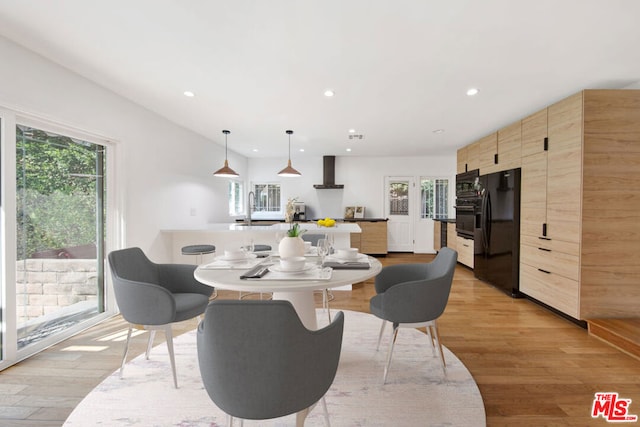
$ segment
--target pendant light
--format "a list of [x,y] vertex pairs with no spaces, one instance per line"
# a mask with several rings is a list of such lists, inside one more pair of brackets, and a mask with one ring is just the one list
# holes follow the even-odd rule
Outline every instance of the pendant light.
[[213,176],[220,177],[237,177],[240,175],[228,166],[227,153],[227,136],[231,132],[228,130],[223,130],[222,132],[225,136],[225,157],[224,166],[218,170],[214,172]]
[[289,136],[289,155],[287,167],[286,167],[279,172],[278,175],[284,177],[294,177],[301,176],[302,174],[291,166],[291,143],[290,138],[291,140],[291,134],[293,134],[293,130],[286,130],[286,134],[290,135]]

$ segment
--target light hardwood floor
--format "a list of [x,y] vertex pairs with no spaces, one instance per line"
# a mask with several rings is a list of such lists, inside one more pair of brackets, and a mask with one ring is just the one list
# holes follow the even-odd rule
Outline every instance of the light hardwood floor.
[[[623,398],[633,399],[629,412],[640,416],[640,361],[588,335],[587,331],[525,299],[512,299],[486,284],[475,279],[471,270],[459,265],[456,271],[451,296],[446,310],[439,323],[442,342],[465,364],[476,380],[485,403],[488,426],[602,426],[608,424],[602,419],[592,419],[590,413],[595,391],[615,391]],[[127,325],[120,317],[115,317],[0,373],[0,426],[60,426],[76,405],[100,382],[119,367]],[[372,281],[354,285],[354,290],[335,292],[331,307],[368,312],[368,301],[374,293]],[[383,265],[432,260],[432,255],[392,254],[381,259]],[[130,358],[145,351],[146,335],[135,338]],[[195,328],[196,321],[179,324],[177,334]],[[220,292],[220,297],[237,298],[237,292]],[[164,340],[159,332],[156,345]]]

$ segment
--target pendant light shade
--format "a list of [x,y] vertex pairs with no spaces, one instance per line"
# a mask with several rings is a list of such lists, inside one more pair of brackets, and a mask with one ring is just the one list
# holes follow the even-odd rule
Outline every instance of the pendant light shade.
[[222,131],[225,136],[225,157],[224,166],[216,171],[212,174],[217,177],[237,177],[240,175],[228,166],[227,151],[227,136],[231,132],[228,130],[224,130]]
[[293,134],[293,130],[286,130],[286,132],[289,136],[289,154],[287,166],[278,173],[279,176],[286,177],[297,177],[302,175],[302,174],[291,166],[291,154],[290,156],[291,148],[291,134]]

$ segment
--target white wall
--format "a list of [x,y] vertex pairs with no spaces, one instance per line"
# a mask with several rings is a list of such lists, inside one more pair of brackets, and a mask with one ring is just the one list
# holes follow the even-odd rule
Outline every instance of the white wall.
[[[308,158],[292,158],[292,166],[303,174],[299,178],[282,178],[277,176],[277,172],[286,166],[286,158],[278,159],[249,159],[249,183],[260,182],[281,182],[283,199],[296,197],[307,205],[307,218],[321,218],[325,217],[342,218],[344,214],[344,207],[353,205],[364,206],[366,217],[385,217],[385,199],[384,180],[386,176],[435,177],[450,178],[450,217],[454,217],[456,156],[455,149],[452,154],[448,156],[394,157],[389,158],[336,156],[335,184],[344,184],[344,189],[331,189],[315,190],[313,184],[322,184],[322,157]],[[433,222],[429,220],[417,220],[414,226],[415,252],[433,253]]]
[[[0,36],[0,106],[19,110],[105,137],[116,142],[121,161],[115,167],[123,186],[124,211],[122,217],[126,230],[124,245],[139,246],[155,260],[164,261],[171,259],[171,241],[160,231],[164,228],[195,227],[209,223],[228,221],[227,180],[213,177],[211,173],[223,164],[224,148],[147,110]],[[336,183],[345,185],[344,190],[315,190],[312,185],[322,183],[322,158],[292,157],[293,166],[303,173],[302,178],[279,178],[276,173],[286,165],[286,159],[248,159],[229,151],[230,165],[248,182],[281,182],[284,198],[295,197],[309,205],[309,218],[342,217],[346,205],[365,205],[367,217],[384,217],[384,177],[392,175],[411,176],[450,177],[454,183],[456,161],[453,149],[452,155],[441,157],[384,158],[336,156]],[[415,228],[416,251],[432,252],[431,222],[418,221]],[[176,94],[177,102],[185,102],[180,94]]]
[[[125,245],[142,247],[154,260],[163,261],[171,259],[170,244],[161,233],[161,229],[228,221],[227,180],[213,177],[212,172],[222,166],[224,158],[224,148],[153,113],[0,36],[0,106],[25,112],[96,134],[117,142],[120,161],[116,166],[118,177],[123,184],[124,211],[121,216],[126,227]],[[247,159],[230,152],[229,159],[231,166],[242,175],[247,174]],[[182,102],[182,94],[176,94],[177,102]]]

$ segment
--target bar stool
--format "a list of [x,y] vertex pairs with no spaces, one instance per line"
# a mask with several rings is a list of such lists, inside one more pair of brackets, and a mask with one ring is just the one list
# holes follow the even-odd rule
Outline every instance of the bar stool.
[[203,255],[213,253],[215,252],[216,248],[214,245],[201,244],[197,245],[190,245],[182,247],[181,251],[182,255],[196,255],[196,265],[202,263],[203,259]]
[[[197,245],[190,245],[182,247],[181,250],[182,255],[195,256],[197,266],[203,262],[204,255],[214,253],[216,249],[215,245],[202,244]],[[211,300],[218,297],[217,290],[215,288]]]

